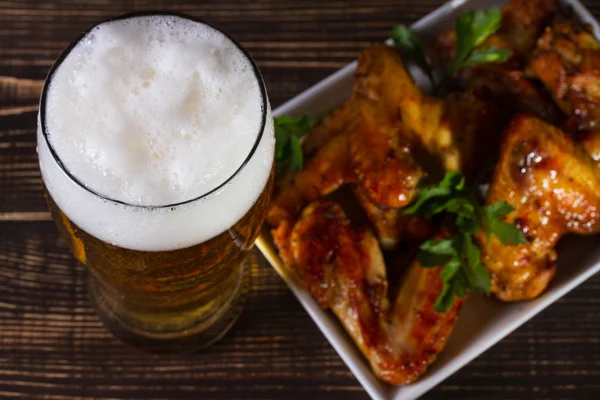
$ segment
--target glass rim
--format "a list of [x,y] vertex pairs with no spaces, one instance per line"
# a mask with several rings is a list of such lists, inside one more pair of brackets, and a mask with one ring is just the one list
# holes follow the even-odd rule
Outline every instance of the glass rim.
[[[66,47],[52,65],[45,79],[40,99],[40,128],[46,144],[53,159],[60,169],[75,184],[91,194],[103,200],[133,208],[150,210],[159,209],[171,209],[199,201],[219,191],[239,175],[254,155],[263,137],[267,122],[268,102],[265,84],[261,74],[256,64],[244,47],[227,33],[204,21],[184,13],[160,11],[144,11],[142,12],[132,12],[113,17],[93,25],[81,34]],[[96,27],[109,22],[147,16],[171,16],[185,19],[208,26],[225,36],[240,50],[251,66],[258,84],[261,97],[262,112],[259,132],[249,153],[241,164],[227,179],[204,194],[179,202],[161,205],[154,205],[132,204],[122,200],[115,199],[99,192],[85,184],[69,171],[53,147],[49,139],[46,123],[46,104],[47,92],[54,74],[74,48]]]

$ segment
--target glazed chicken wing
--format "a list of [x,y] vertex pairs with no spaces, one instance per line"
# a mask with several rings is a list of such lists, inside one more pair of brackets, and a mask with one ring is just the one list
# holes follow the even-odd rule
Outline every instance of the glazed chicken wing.
[[398,120],[389,120],[377,104],[365,99],[359,108],[354,111],[357,117],[343,135],[337,135],[321,148],[307,163],[304,169],[293,176],[288,185],[277,197],[272,204],[266,219],[273,227],[285,220],[293,220],[307,203],[325,196],[346,183],[356,183],[371,201],[390,207],[401,208],[412,200],[418,183],[422,175],[421,169],[415,162],[405,143],[401,142],[403,128]]
[[516,209],[505,220],[515,224],[525,235],[529,243],[516,246],[504,246],[495,237],[487,244],[484,233],[476,236],[481,249],[482,259],[492,278],[492,290],[498,298],[507,301],[527,300],[538,296],[547,286],[555,271],[556,254],[554,248],[560,237],[569,232],[581,234],[594,234],[600,232],[600,169],[584,148],[559,129],[533,116],[523,114],[515,116],[506,130],[499,160],[497,164],[487,197],[487,205],[504,200]]
[[403,94],[401,85],[396,84],[399,75],[404,78],[404,66],[396,51],[384,45],[374,45],[363,51],[358,60],[355,76],[355,83],[352,97],[341,106],[330,113],[323,120],[303,142],[303,151],[306,157],[311,157],[321,147],[334,137],[347,131],[348,127],[361,116],[357,113],[366,99],[375,104],[379,104],[381,112],[386,114],[391,121],[397,119],[399,109],[398,100]]
[[590,26],[579,23],[574,16],[561,14],[551,26],[546,28],[544,33],[537,42],[537,46],[531,58],[529,67],[530,73],[542,81],[546,88],[552,95],[560,107],[568,117],[565,129],[571,131],[598,129],[600,121],[600,66],[600,44],[594,36]]
[[462,300],[457,300],[451,310],[441,313],[434,312],[434,303],[442,288],[442,282],[439,276],[439,268],[422,268],[415,262],[409,266],[397,297],[390,304],[385,264],[376,239],[367,229],[357,229],[352,226],[339,206],[328,202],[314,202],[307,207],[293,229],[291,236],[291,255],[290,264],[303,285],[319,302],[323,308],[330,308],[343,324],[369,362],[378,377],[391,384],[404,384],[412,382],[422,375],[443,348],[454,325]]

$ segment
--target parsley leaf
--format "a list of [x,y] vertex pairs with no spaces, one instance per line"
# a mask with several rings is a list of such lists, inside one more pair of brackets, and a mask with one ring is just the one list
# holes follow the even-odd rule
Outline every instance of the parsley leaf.
[[481,229],[485,232],[489,241],[494,234],[505,245],[514,245],[526,243],[524,234],[513,225],[501,220],[513,211],[513,207],[504,201],[484,206],[480,204],[473,188],[465,187],[465,177],[459,172],[448,172],[440,182],[423,189],[410,206],[405,209],[405,214],[413,214],[420,213],[429,218],[441,213],[453,214],[456,233],[452,237],[440,239],[430,239],[422,244],[417,258],[423,268],[444,266],[440,274],[444,286],[435,303],[435,311],[442,312],[447,310],[452,306],[455,297],[460,298],[470,290],[474,290],[488,294],[491,286],[491,281],[488,273],[482,262],[479,248],[474,242],[472,236]]
[[440,312],[437,310],[447,310],[451,308],[454,302],[454,293],[455,291],[452,284],[444,284],[443,288],[441,292],[435,302],[434,307],[437,312]]
[[462,61],[466,60],[474,48],[482,44],[485,40],[499,29],[502,19],[502,14],[500,8],[496,6],[486,10],[479,10],[469,12],[457,18],[455,22],[456,42],[456,53],[454,63],[458,69]]
[[498,6],[485,10],[472,11],[457,18],[455,22],[456,44],[455,56],[449,68],[438,83],[436,81],[422,45],[417,36],[407,26],[399,25],[394,27],[391,35],[395,47],[399,48],[405,56],[413,60],[427,75],[431,81],[435,93],[441,93],[448,80],[459,70],[466,67],[486,63],[497,63],[507,61],[511,55],[511,50],[498,48],[493,46],[485,48],[477,48],[500,28],[502,21],[502,12]]
[[275,154],[276,172],[279,174],[288,167],[293,171],[298,171],[302,169],[303,165],[303,156],[300,138],[312,130],[316,121],[306,116],[301,116],[296,118],[285,115],[274,118],[275,134],[276,143],[275,150]]
[[299,137],[295,135],[291,135],[290,138],[291,149],[291,153],[290,168],[294,171],[300,171],[303,166],[303,155],[300,141]]
[[446,209],[448,205],[447,203],[464,190],[465,183],[464,176],[459,172],[450,172],[445,174],[444,178],[440,183],[421,189],[418,198],[404,210],[404,214],[414,214],[421,212],[428,218],[430,218]]
[[473,50],[465,61],[461,64],[460,68],[486,63],[498,63],[507,61],[510,58],[511,52],[509,49],[502,48],[498,48],[493,46],[486,48],[477,48]]
[[431,67],[426,57],[424,49],[419,39],[410,28],[403,25],[396,25],[392,31],[391,37],[395,47],[401,50],[404,56],[414,61],[425,73],[433,86],[435,86],[435,81]]
[[460,261],[455,258],[450,259],[445,265],[445,267],[442,271],[441,274],[441,278],[444,283],[447,283],[451,281],[454,276],[459,272],[461,265]]
[[495,47],[475,49],[500,28],[502,19],[502,14],[500,8],[496,6],[486,10],[482,10],[472,11],[458,18],[455,23],[456,41],[456,50],[454,59],[443,81],[448,79],[460,69],[466,67],[487,62],[504,62],[510,57],[511,51],[507,49],[499,49]]
[[500,240],[503,245],[515,245],[527,243],[525,236],[522,231],[518,230],[514,225],[500,220],[513,211],[513,207],[504,201],[500,201],[498,202],[484,207],[482,215],[482,225],[486,233],[487,241],[490,242],[492,233]]
[[436,267],[445,264],[452,260],[456,255],[453,243],[451,239],[444,239],[440,240],[432,239],[423,243],[420,247],[421,252],[418,255],[418,260],[423,268]]

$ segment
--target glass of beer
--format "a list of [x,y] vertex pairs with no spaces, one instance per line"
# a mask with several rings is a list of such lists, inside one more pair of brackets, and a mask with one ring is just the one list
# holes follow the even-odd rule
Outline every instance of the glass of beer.
[[225,33],[185,15],[163,13],[125,15],[94,26],[68,47],[51,68],[42,91],[38,121],[38,155],[49,207],[61,234],[66,238],[76,259],[88,268],[88,289],[98,314],[110,330],[126,341],[153,351],[195,351],[220,339],[238,318],[246,291],[247,256],[262,225],[271,192],[275,138],[270,107],[261,74],[245,50]]

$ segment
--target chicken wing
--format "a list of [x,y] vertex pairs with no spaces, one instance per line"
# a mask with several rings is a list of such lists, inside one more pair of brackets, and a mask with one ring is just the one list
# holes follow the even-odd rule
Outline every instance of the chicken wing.
[[531,115],[520,114],[514,117],[506,130],[499,161],[496,166],[487,197],[487,205],[503,200],[514,207],[514,211],[506,217],[505,221],[515,224],[526,236],[528,243],[516,246],[504,246],[494,236],[488,244],[483,233],[478,234],[476,238],[481,248],[482,260],[492,277],[492,292],[503,301],[516,301],[534,298],[544,290],[555,273],[556,255],[554,248],[561,236],[569,232],[581,234],[594,234],[600,232],[600,169],[584,148],[559,129]]
[[493,106],[477,98],[472,93],[455,93],[447,101],[431,96],[421,90],[416,84],[406,69],[399,53],[394,49],[385,45],[374,45],[364,51],[360,56],[356,75],[357,81],[352,99],[336,111],[311,133],[307,137],[304,149],[310,153],[315,148],[341,133],[347,133],[352,122],[363,117],[358,113],[366,104],[377,106],[382,120],[387,118],[391,121],[400,121],[404,129],[399,131],[404,142],[413,146],[410,150],[425,157],[421,162],[427,170],[442,174],[447,170],[464,170],[475,166],[474,155],[485,156],[480,145],[477,141],[481,138],[486,141],[494,142],[491,138],[497,139],[498,126],[495,122],[499,113]]
[[276,226],[283,220],[293,220],[307,203],[327,195],[345,183],[357,183],[371,201],[388,207],[401,208],[412,200],[418,183],[422,176],[422,172],[404,143],[400,141],[402,126],[398,120],[389,120],[378,104],[366,101],[354,112],[360,116],[352,126],[348,126],[345,134],[337,136],[327,143],[313,158],[309,159],[305,168],[294,176],[286,190],[279,194],[272,204],[266,219],[272,226]]
[[[387,117],[378,111],[378,105],[366,101],[362,107],[354,112],[361,116],[345,134],[335,136],[308,161],[304,169],[293,176],[289,181],[286,188],[273,201],[267,213],[267,222],[274,228],[273,235],[283,260],[288,260],[290,228],[304,206],[310,202],[324,197],[345,184],[353,183],[364,197],[364,201],[373,204],[373,208],[384,207],[396,210],[406,206],[413,198],[423,174],[420,168],[413,160],[412,155],[400,141],[398,130],[403,128],[398,121],[386,121]],[[379,225],[379,214],[368,213],[368,217],[375,218],[374,223]],[[382,231],[380,236],[384,242],[387,234]],[[400,229],[395,224],[393,230]]]
[[333,111],[324,118],[306,138],[303,143],[303,151],[306,157],[310,157],[315,154],[317,150],[334,137],[347,131],[348,127],[360,116],[356,111],[362,108],[365,100],[379,104],[382,112],[387,113],[389,120],[397,119],[398,113],[398,98],[402,96],[401,88],[395,84],[399,74],[404,75],[404,66],[401,59],[392,48],[382,44],[372,46],[366,49],[361,53],[357,63],[357,69],[355,75],[355,83],[352,97],[341,106]]
[[[527,77],[523,70],[539,35],[557,10],[556,0],[510,0],[502,8],[502,24],[499,30],[482,44],[482,47],[493,47],[510,49],[513,55],[507,62],[500,64],[483,64],[461,70],[450,84],[451,88],[461,90],[470,89],[479,97],[512,112],[527,112],[532,113],[552,123],[559,123],[565,118],[550,96],[538,87],[535,82]],[[442,33],[431,44],[429,53],[435,68],[446,72],[454,57],[456,42],[454,30]]]
[[451,309],[443,313],[435,313],[433,305],[442,288],[438,268],[424,269],[415,262],[409,266],[397,297],[391,305],[388,296],[388,285],[384,261],[375,238],[368,230],[353,228],[340,207],[335,204],[326,202],[314,202],[307,207],[294,227],[291,236],[292,250],[290,263],[303,285],[319,302],[322,307],[331,309],[345,327],[369,362],[378,377],[391,384],[404,384],[412,382],[422,375],[443,348],[452,329],[463,301],[458,299]]
[[547,27],[544,33],[539,39],[535,50],[530,60],[529,69],[531,74],[541,80],[568,118],[564,128],[568,131],[599,129],[600,117],[600,68],[600,44],[594,36],[591,26],[579,24],[575,16],[561,14],[551,26]]
[[[481,47],[489,47],[506,48],[512,50],[512,55],[506,66],[512,69],[522,67],[534,48],[538,37],[558,9],[557,0],[509,0],[502,7],[502,25],[495,34],[491,36],[483,43]],[[436,67],[447,70],[454,58],[456,46],[456,30],[449,30],[441,33],[432,43],[430,47],[430,56]]]

